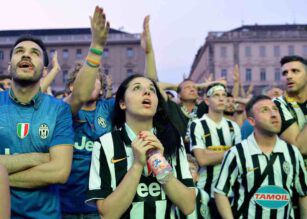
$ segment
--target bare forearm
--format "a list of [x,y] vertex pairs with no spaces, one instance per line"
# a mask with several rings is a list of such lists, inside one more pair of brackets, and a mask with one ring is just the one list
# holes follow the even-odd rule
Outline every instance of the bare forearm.
[[35,188],[49,185],[50,184],[65,183],[70,173],[71,167],[71,158],[62,158],[68,161],[64,163],[66,164],[61,164],[56,160],[36,166],[26,170],[16,173],[9,175],[10,186],[20,188]]
[[181,211],[186,215],[190,214],[194,211],[195,205],[195,192],[194,188],[188,188],[180,182],[177,178],[173,177],[171,177],[169,181],[166,184],[162,185],[164,190],[166,194],[173,203],[177,206],[178,206]]
[[6,155],[0,155],[0,164],[7,168],[8,174],[11,174],[25,170],[41,164],[49,161],[49,154],[47,153],[26,153],[26,154]]
[[235,98],[239,97],[239,81],[234,81],[232,93],[233,97]]
[[197,156],[196,154],[196,158],[200,166],[210,166],[214,165],[221,164],[224,156],[224,152],[218,152],[206,150],[203,150],[200,156]]
[[[89,65],[85,64],[84,64],[80,70],[78,74],[74,83],[74,88],[72,94],[74,99],[76,98],[79,102],[83,103],[87,102],[90,98],[93,90],[94,90],[95,83],[97,76],[98,68],[90,67]],[[102,58],[101,57],[97,55],[90,52],[89,51],[88,56],[88,57],[92,59],[96,59],[100,60]],[[91,48],[95,48],[98,49],[102,51],[103,47],[99,45],[93,44],[91,44]]]
[[307,155],[307,143],[306,145],[307,139],[307,125],[305,125],[303,129],[299,134],[296,140],[297,140],[297,144],[301,153],[304,155]]
[[11,218],[10,217],[10,194],[9,187],[8,176],[6,170],[0,164],[0,192],[1,196],[0,201],[0,218],[7,219]]
[[51,69],[51,70],[41,81],[40,87],[41,87],[42,92],[47,92],[48,87],[50,86],[59,72],[61,70],[57,69]]
[[158,81],[157,71],[156,69],[156,65],[155,60],[154,53],[153,51],[147,54],[146,55],[146,59],[145,70],[146,76],[150,78],[155,81]]
[[215,193],[215,200],[219,213],[222,217],[224,219],[232,219],[234,218],[232,212],[228,197],[225,196],[217,193]]
[[105,219],[112,218],[120,218],[122,214],[126,211],[131,204],[136,193],[137,188],[140,181],[141,176],[143,168],[142,166],[134,164],[129,170],[119,185],[112,194],[111,194],[105,199],[101,202],[97,201],[97,206],[99,210],[99,211]]
[[300,197],[299,200],[300,216],[301,219],[306,219],[307,217],[307,196],[303,197]]

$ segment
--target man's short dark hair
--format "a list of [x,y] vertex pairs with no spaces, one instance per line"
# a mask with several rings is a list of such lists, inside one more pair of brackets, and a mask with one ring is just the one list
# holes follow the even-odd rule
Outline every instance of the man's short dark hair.
[[227,92],[227,97],[232,97],[233,99],[233,95],[229,92]]
[[254,96],[246,105],[245,109],[246,111],[247,117],[254,117],[254,115],[252,111],[253,106],[258,102],[264,100],[270,100],[272,99],[268,96],[264,95],[257,95],[259,96]]
[[10,75],[0,75],[0,81],[3,80],[8,79],[12,79],[12,76]]
[[181,88],[182,84],[188,81],[195,82],[191,79],[187,78],[185,79],[178,85],[177,89],[177,93],[180,93],[181,92]]
[[45,44],[44,44],[42,40],[38,38],[31,35],[22,35],[16,40],[10,52],[10,58],[12,58],[13,51],[16,46],[17,45],[22,42],[27,41],[31,41],[35,43],[42,49],[44,58],[44,65],[46,68],[49,64],[49,60],[48,55]]
[[301,63],[307,67],[307,60],[300,56],[294,55],[290,56],[286,56],[282,57],[282,59],[280,61],[281,66],[282,66],[287,63],[297,61]]

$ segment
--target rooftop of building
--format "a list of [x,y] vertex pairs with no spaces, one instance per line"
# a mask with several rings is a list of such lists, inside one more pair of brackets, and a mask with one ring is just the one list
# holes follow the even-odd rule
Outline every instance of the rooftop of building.
[[[28,34],[37,36],[54,35],[78,35],[91,34],[91,32],[90,28],[59,28],[55,29],[37,29],[17,30],[4,30],[0,31],[0,37],[6,37],[15,36],[26,35]],[[111,28],[110,27],[109,33],[114,34],[129,34],[131,33],[120,31],[122,30],[118,30]]]
[[257,24],[253,25],[244,25],[240,27],[225,32],[238,32],[255,31],[307,31],[307,24],[293,24],[275,25],[260,25]]

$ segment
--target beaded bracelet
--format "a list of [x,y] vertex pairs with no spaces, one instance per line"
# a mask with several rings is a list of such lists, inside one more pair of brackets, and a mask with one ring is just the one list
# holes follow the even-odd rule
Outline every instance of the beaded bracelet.
[[102,50],[95,48],[90,48],[89,51],[94,54],[98,55],[102,55],[103,54],[103,50]]

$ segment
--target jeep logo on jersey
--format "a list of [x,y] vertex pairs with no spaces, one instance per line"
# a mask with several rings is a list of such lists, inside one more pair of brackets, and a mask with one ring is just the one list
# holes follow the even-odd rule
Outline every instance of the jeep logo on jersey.
[[289,193],[284,189],[280,187],[276,186],[263,186],[257,190],[254,196],[255,200],[256,203],[265,208],[274,209],[282,208],[282,207],[286,206],[289,202]]
[[99,116],[97,120],[98,121],[98,125],[104,128],[106,128],[107,125],[105,119],[103,117]]
[[39,128],[39,135],[42,139],[46,139],[48,137],[49,133],[49,128],[47,124],[41,124]]
[[80,145],[79,142],[75,142],[74,147],[76,148],[74,149],[81,150],[86,149],[84,150],[89,151],[91,152],[93,148],[94,144],[94,142],[89,140],[87,142],[87,138],[84,136],[83,135],[81,141]]
[[155,182],[151,182],[148,186],[146,183],[139,183],[138,188],[137,186],[137,191],[136,198],[135,196],[136,201],[142,201],[146,199],[155,200],[164,200],[166,199],[166,195],[164,191],[161,187],[159,183]]
[[17,134],[20,139],[22,139],[26,137],[29,133],[30,124],[28,123],[18,123],[17,126]]

